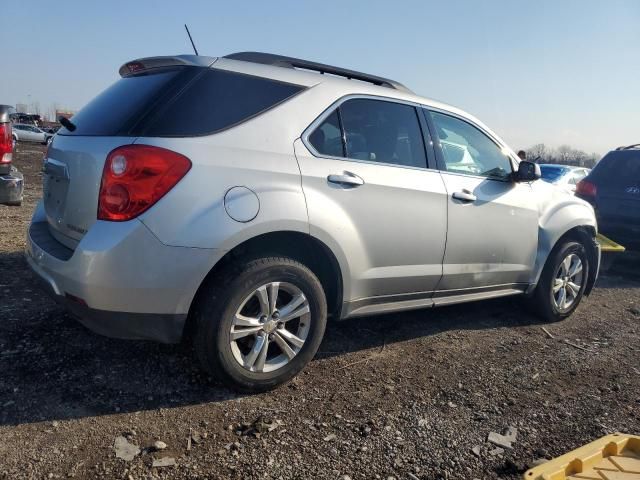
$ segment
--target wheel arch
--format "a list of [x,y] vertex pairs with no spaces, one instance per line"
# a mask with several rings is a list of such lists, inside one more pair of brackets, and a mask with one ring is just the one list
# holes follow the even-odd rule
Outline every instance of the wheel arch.
[[201,283],[192,301],[185,329],[186,336],[193,331],[193,312],[200,298],[204,293],[208,285],[212,282],[227,268],[233,263],[263,256],[286,256],[306,265],[320,280],[326,295],[329,315],[340,318],[342,309],[344,279],[340,263],[332,250],[323,242],[307,233],[295,231],[276,231],[257,235],[238,244],[229,250],[211,269]]
[[543,269],[549,257],[556,247],[568,240],[573,240],[582,244],[585,248],[587,253],[590,266],[588,279],[584,294],[588,295],[592,290],[598,275],[600,260],[600,251],[599,246],[596,240],[597,228],[595,222],[579,223],[568,227],[565,231],[555,234],[541,227],[539,230],[539,236],[538,249],[534,272],[534,278],[528,293],[532,293],[540,278]]

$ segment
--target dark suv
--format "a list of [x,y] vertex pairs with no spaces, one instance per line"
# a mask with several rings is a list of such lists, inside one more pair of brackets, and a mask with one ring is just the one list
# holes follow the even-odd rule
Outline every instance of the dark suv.
[[640,249],[640,144],[625,147],[621,147],[606,154],[586,178],[579,182],[576,189],[576,195],[586,200],[592,204],[596,212],[600,232],[630,249]]

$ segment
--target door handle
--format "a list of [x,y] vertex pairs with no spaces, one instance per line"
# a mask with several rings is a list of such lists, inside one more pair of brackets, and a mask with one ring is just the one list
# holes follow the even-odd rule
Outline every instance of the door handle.
[[466,202],[472,202],[474,201],[478,198],[469,191],[469,190],[464,189],[460,192],[454,192],[452,195],[453,198],[459,200]]
[[346,171],[341,174],[330,174],[327,178],[328,182],[342,186],[347,187],[355,187],[363,185],[365,183],[363,179],[357,175]]

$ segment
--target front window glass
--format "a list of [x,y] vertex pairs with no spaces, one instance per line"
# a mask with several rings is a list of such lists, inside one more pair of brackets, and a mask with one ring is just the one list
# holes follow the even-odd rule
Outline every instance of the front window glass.
[[457,173],[496,178],[506,178],[513,172],[509,157],[502,152],[501,148],[479,129],[464,121],[448,115],[432,112],[432,116],[441,145],[447,172]]

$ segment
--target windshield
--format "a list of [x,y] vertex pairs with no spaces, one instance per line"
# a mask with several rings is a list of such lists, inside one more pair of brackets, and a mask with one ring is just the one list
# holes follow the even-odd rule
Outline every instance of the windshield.
[[542,180],[552,183],[556,181],[562,177],[568,170],[567,168],[547,165],[541,165],[540,168],[541,170]]

